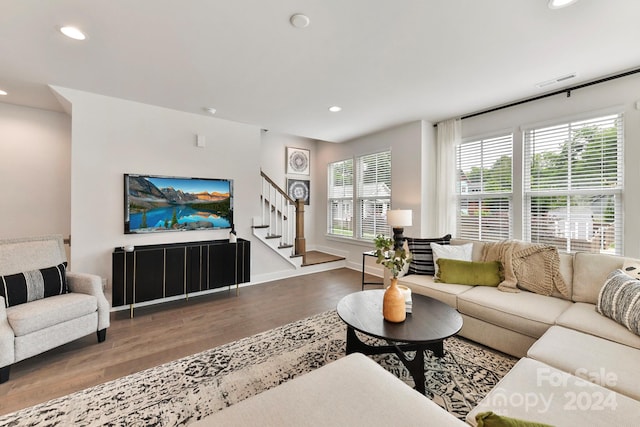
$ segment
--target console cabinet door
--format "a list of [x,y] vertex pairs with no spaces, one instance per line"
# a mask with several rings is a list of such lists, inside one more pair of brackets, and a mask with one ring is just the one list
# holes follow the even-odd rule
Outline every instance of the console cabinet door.
[[112,258],[112,306],[115,307],[133,303],[134,256],[133,253],[129,252],[120,251],[118,252],[114,252]]
[[250,242],[245,240],[237,242],[237,259],[238,261],[236,275],[237,273],[237,283],[245,283],[250,281]]
[[186,289],[186,247],[177,247],[175,248],[169,248],[165,249],[165,292],[164,296],[167,297],[175,296],[184,294]]
[[125,274],[126,271],[125,266],[125,256],[126,252],[114,252],[112,256],[112,306],[116,307],[128,304],[125,300],[126,283]]
[[164,282],[164,249],[155,249],[151,250],[146,250],[134,251],[134,267],[135,271],[134,282],[134,298],[135,302],[140,302],[163,298]]
[[237,244],[229,244],[219,244],[209,245],[209,288],[212,289],[236,284],[236,250]]
[[187,285],[186,289],[187,293],[198,292],[205,289],[203,289],[202,276],[201,271],[203,267],[203,261],[202,246],[198,245],[196,246],[189,246],[186,248],[187,252],[187,279],[186,281]]

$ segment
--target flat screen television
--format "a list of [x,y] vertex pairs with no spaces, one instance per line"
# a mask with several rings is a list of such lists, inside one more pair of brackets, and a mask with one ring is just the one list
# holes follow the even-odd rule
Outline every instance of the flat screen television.
[[141,234],[159,232],[220,229],[231,228],[233,223],[233,180],[225,179],[195,178],[124,174],[125,211],[124,228],[125,234]]

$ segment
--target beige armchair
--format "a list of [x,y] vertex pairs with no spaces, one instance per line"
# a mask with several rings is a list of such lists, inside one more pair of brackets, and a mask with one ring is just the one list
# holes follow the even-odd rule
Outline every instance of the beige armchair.
[[[109,304],[103,293],[101,278],[95,275],[66,272],[66,257],[62,236],[54,235],[31,238],[0,240],[0,384],[9,380],[10,366],[15,363],[92,333],[97,333],[98,343],[106,340],[106,330],[110,324],[109,313]],[[66,275],[66,288],[63,279]]]

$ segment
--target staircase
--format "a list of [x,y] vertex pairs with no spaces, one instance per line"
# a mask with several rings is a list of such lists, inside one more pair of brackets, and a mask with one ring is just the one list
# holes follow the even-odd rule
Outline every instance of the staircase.
[[304,232],[304,203],[302,199],[294,200],[261,170],[261,214],[259,222],[254,219],[253,233],[257,238],[270,247],[287,261],[293,265],[296,269],[302,267],[305,263],[306,254]]

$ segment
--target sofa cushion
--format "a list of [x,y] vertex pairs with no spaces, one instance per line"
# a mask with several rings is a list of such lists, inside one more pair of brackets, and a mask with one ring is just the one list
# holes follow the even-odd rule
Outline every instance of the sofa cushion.
[[485,242],[478,240],[466,239],[456,238],[452,238],[449,245],[461,245],[469,243],[473,243],[472,256],[472,261],[482,261],[482,255],[483,249],[486,244]]
[[439,267],[437,261],[441,258],[452,259],[457,260],[472,261],[472,254],[473,244],[471,243],[460,245],[442,245],[435,243],[431,243],[435,271],[434,276],[438,278]]
[[409,267],[409,273],[412,274],[433,275],[435,272],[432,250],[430,244],[432,242],[444,245],[448,245],[451,238],[450,233],[440,238],[406,238],[408,247],[412,257]]
[[640,336],[631,332],[625,327],[608,318],[597,313],[594,304],[582,303],[575,303],[570,306],[568,310],[564,311],[556,321],[556,324],[562,326],[606,339],[636,348],[640,349]]
[[583,252],[579,252],[574,255],[573,293],[572,300],[576,302],[583,302],[596,304],[600,290],[606,280],[609,273],[616,269],[622,268],[625,258],[619,256],[604,254]]
[[640,350],[594,336],[559,326],[553,326],[529,349],[527,356],[574,375],[640,401],[640,372],[637,368],[640,360]]
[[603,287],[601,288],[596,306],[596,311],[601,314],[617,322],[636,334],[640,336],[640,281],[633,278],[627,274],[622,270],[614,270],[608,277]]
[[502,281],[501,270],[501,265],[499,261],[487,262],[476,262],[443,258],[436,260],[436,264],[439,268],[434,279],[435,282],[470,285],[496,286]]
[[418,275],[413,274],[402,277],[397,283],[408,287],[415,293],[431,297],[443,302],[454,308],[457,308],[457,296],[473,288],[474,286],[457,284],[436,283],[433,276],[425,275]]
[[469,424],[476,426],[475,416],[480,412],[493,411],[507,416],[545,423],[557,426],[640,426],[640,402],[574,376],[533,359],[523,358],[511,369],[476,407],[468,413],[466,419]]
[[16,336],[22,336],[73,319],[78,318],[97,311],[97,300],[95,296],[78,293],[66,293],[68,294],[58,295],[11,307],[6,308],[7,318]]
[[68,292],[66,277],[66,262],[53,266],[36,270],[32,270],[10,275],[0,276],[0,296],[4,296],[5,306],[9,307]]
[[568,291],[568,296],[563,295],[559,290],[554,288],[552,295],[553,297],[566,299],[571,301],[573,282],[573,254],[563,253],[559,253],[559,267],[560,273],[564,280],[566,287]]
[[66,261],[66,257],[62,235],[52,235],[48,236],[32,237],[12,239],[4,239],[0,241],[0,275],[8,275],[38,269],[45,267],[57,265]]
[[550,245],[526,242],[518,240],[505,240],[484,245],[483,261],[499,261],[503,264],[504,280],[499,284],[498,289],[507,292],[517,293],[521,289],[549,296],[556,290],[569,298],[571,294],[561,273],[559,255],[556,247]]
[[[573,254],[559,253],[560,267],[560,272],[569,291],[569,295],[572,295],[573,272]],[[449,245],[460,245],[468,243],[473,243],[472,257],[471,261],[482,261],[483,259],[482,253],[484,248],[488,243],[483,241],[457,238],[452,238]],[[562,295],[557,289],[554,289],[552,296],[569,300],[571,300],[571,296],[567,297]]]
[[510,330],[535,338],[540,337],[548,328],[554,324],[558,316],[572,304],[570,301],[537,294],[525,291],[514,293],[503,292],[493,287],[478,286],[458,296],[458,310],[467,315]]

